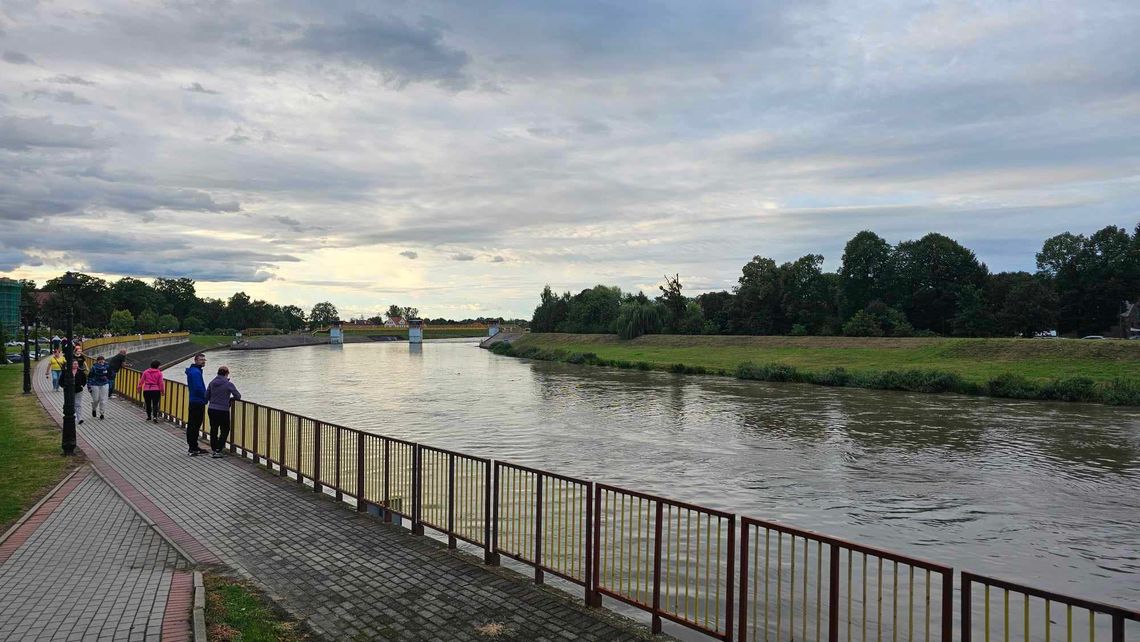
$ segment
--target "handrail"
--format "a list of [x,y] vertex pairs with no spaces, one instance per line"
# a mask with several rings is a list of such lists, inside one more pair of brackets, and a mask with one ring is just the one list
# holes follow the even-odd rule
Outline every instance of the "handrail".
[[[885,622],[915,639],[915,598],[920,595],[925,641],[937,620],[943,642],[951,642],[954,590],[953,567],[807,530],[587,480],[341,426],[242,399],[232,404],[229,449],[303,485],[355,502],[357,512],[375,507],[386,521],[407,519],[414,534],[423,534],[425,526],[447,535],[449,548],[461,540],[483,549],[486,564],[497,565],[503,555],[534,568],[535,583],[543,583],[545,572],[583,586],[586,604],[600,606],[603,595],[649,612],[656,633],[665,619],[723,640],[767,639],[770,589],[776,592],[775,630],[781,632],[785,574],[788,578],[787,624],[794,639],[840,640],[840,615],[846,614],[846,639],[852,639],[857,618],[865,640],[870,625],[882,635]],[[988,594],[991,587],[1006,591],[1006,631],[1010,622],[1008,591],[1024,595],[1025,639],[1029,640],[1029,597],[1045,600],[1046,622],[1052,602],[1068,606],[1071,642],[1071,608],[1088,609],[1090,628],[1097,613],[1111,618],[1113,642],[1125,642],[1125,621],[1140,622],[1140,612],[964,571],[960,593],[961,642],[971,642],[972,584],[985,586],[987,631],[990,617]],[[189,419],[189,390],[185,384],[168,380],[159,413],[183,426]],[[125,397],[141,404],[140,371],[125,367],[118,372],[115,388]],[[878,563],[874,597],[867,592],[872,560]],[[854,602],[856,568],[862,580],[862,599]],[[941,576],[936,612],[931,575]],[[884,560],[894,565],[889,587],[884,578]],[[925,573],[925,588],[916,588],[915,568]],[[791,537],[787,564],[782,549],[785,535]],[[776,560],[772,564],[770,540],[776,540]],[[764,620],[759,617],[760,595],[764,601]],[[867,607],[874,600],[877,611],[872,616]],[[846,591],[840,579],[846,570]]]
[[108,337],[101,337],[88,339],[83,343],[84,349],[88,350],[100,346],[117,343],[125,343],[155,339],[185,337],[190,336],[190,332],[180,332],[176,333],[165,333],[137,334]]

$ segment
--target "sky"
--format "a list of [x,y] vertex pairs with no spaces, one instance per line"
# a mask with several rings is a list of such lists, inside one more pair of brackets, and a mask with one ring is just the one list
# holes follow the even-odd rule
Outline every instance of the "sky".
[[893,243],[940,231],[971,247],[992,271],[1031,270],[1043,240],[1060,232],[1089,233],[1106,225],[1135,226],[1140,214],[1140,6],[1135,0],[924,2],[880,0],[538,2],[408,1],[0,1],[0,275],[42,281],[72,269],[107,278],[192,277],[201,296],[227,297],[237,290],[281,305],[333,301],[344,317],[376,314],[394,302],[433,317],[530,316],[543,286],[574,291],[600,283],[653,294],[665,274],[679,274],[687,294],[730,288],[754,254],[785,261],[820,252],[828,270],[838,269],[845,241],[870,228]]

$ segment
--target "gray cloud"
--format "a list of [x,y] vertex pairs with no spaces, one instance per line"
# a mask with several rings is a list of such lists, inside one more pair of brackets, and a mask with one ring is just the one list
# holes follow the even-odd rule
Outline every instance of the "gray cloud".
[[271,218],[276,221],[288,227],[293,231],[299,233],[306,231],[306,225],[301,221],[293,217],[282,215],[276,215]]
[[42,90],[35,90],[29,93],[32,97],[37,98],[41,97],[46,98],[62,103],[76,105],[88,105],[93,104],[88,100],[80,96],[69,90],[50,91]]
[[193,82],[192,84],[183,88],[184,91],[213,95],[218,95],[220,92],[208,89],[203,86],[198,82]]
[[491,262],[496,263],[500,263],[505,262],[505,258],[504,257],[499,255],[496,255],[492,257]]
[[94,135],[93,127],[79,126],[55,123],[49,116],[27,118],[15,116],[0,117],[0,149],[25,150],[32,148],[63,148],[90,149],[100,146]]
[[460,253],[450,256],[451,260],[456,261],[474,261],[476,257],[474,255],[465,253]]
[[34,60],[24,53],[12,51],[4,51],[2,56],[3,60],[9,63],[19,65],[27,65],[34,64]]
[[466,52],[447,46],[443,41],[443,32],[435,22],[424,20],[418,25],[412,25],[397,17],[382,17],[365,14],[349,15],[342,23],[313,24],[305,28],[299,38],[291,42],[291,47],[368,66],[380,72],[387,83],[394,87],[402,88],[413,82],[431,82],[443,87],[455,90],[467,88],[471,82],[466,72],[470,57]]
[[409,259],[413,260],[418,258],[418,253],[410,250],[406,250],[399,253],[399,255]]
[[85,79],[79,76],[71,75],[58,75],[45,80],[49,82],[61,84],[71,84],[87,86],[92,86],[98,84],[93,81]]

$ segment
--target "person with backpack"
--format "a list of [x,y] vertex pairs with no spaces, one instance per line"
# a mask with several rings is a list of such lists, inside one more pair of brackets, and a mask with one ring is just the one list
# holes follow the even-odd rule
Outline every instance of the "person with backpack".
[[142,392],[148,421],[159,423],[160,419],[159,415],[160,399],[164,394],[164,384],[162,372],[159,368],[161,361],[153,360],[148,369],[144,370],[137,385],[137,389]]
[[207,359],[203,353],[198,353],[194,358],[193,363],[185,369],[186,380],[189,392],[188,407],[188,419],[186,427],[186,438],[189,456],[197,456],[206,452],[199,446],[199,436],[205,418],[207,405],[206,386],[204,382],[203,369]]
[[212,454],[212,458],[223,458],[223,451],[230,432],[230,399],[240,400],[241,396],[236,387],[229,379],[229,369],[225,365],[218,369],[216,378],[211,381],[206,390],[206,396],[208,400],[208,412],[211,428],[210,434]]
[[98,417],[101,421],[104,417],[104,411],[109,389],[109,368],[103,356],[98,356],[92,366],[87,382],[87,388],[92,398],[92,418]]

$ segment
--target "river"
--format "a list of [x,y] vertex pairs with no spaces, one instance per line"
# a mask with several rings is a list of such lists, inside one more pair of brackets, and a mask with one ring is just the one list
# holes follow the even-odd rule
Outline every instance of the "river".
[[[1140,594],[1140,411],[1095,405],[1030,402],[950,395],[931,395],[758,382],[590,367],[501,357],[462,341],[426,343],[420,347],[401,342],[209,353],[208,373],[224,363],[231,368],[233,381],[247,399],[351,427],[477,455],[514,462],[830,534],[954,566],[1075,595],[1136,607]],[[169,370],[171,378],[184,382],[183,364]]]

